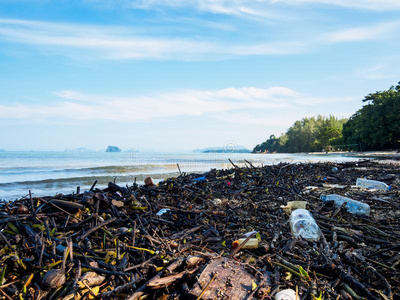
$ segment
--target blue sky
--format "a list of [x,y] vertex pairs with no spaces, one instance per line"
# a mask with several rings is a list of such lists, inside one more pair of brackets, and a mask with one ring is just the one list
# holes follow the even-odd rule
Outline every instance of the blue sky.
[[0,0],[0,148],[11,150],[60,150],[79,147],[102,149],[113,143],[124,149],[178,151],[234,143],[252,148],[273,134],[280,135],[297,119],[318,114],[348,117],[361,107],[363,97],[368,93],[389,88],[400,80],[400,1],[394,0],[145,0],[138,1],[128,0]]

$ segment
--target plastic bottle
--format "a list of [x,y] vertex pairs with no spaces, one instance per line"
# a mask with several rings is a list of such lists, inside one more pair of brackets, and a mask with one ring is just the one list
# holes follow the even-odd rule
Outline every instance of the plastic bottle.
[[[258,248],[259,244],[259,242],[258,238],[251,238],[241,247],[244,249],[251,249]],[[242,244],[248,238],[241,238],[237,240],[235,240],[232,244],[233,248],[235,248]]]
[[300,236],[304,239],[310,241],[318,241],[320,237],[321,232],[319,228],[311,214],[308,210],[304,209],[296,209],[291,213],[290,218],[290,225],[292,233],[296,238]]
[[251,232],[247,232],[243,234],[242,233],[240,237],[242,238],[246,238],[252,235],[254,235],[255,238],[255,235],[259,232],[257,231],[249,231]]
[[326,202],[330,201],[334,201],[336,207],[339,207],[343,205],[343,203],[346,203],[345,207],[348,212],[352,214],[359,215],[364,215],[368,216],[370,213],[370,207],[368,204],[355,200],[339,195],[335,194],[332,194],[328,195],[321,195],[320,198],[321,200]]
[[358,178],[356,182],[356,186],[363,187],[369,189],[375,189],[380,190],[389,191],[391,190],[391,186],[389,186],[385,183],[380,181],[364,179],[362,178]]

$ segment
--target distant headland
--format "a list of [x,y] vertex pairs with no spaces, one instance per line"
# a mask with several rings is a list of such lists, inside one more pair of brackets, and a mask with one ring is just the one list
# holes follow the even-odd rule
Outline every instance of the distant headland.
[[243,146],[237,146],[233,147],[211,147],[200,149],[196,149],[192,151],[195,153],[251,153],[252,151],[248,149]]

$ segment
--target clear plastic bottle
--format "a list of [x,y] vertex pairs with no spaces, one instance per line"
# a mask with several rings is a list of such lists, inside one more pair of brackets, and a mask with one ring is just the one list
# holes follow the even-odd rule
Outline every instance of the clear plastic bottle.
[[362,178],[358,178],[356,181],[356,186],[363,187],[369,189],[375,189],[379,190],[390,191],[392,187],[383,182],[379,181],[366,179]]
[[321,232],[312,215],[308,210],[304,209],[296,209],[291,213],[290,218],[290,225],[292,233],[296,238],[300,236],[304,239],[310,241],[318,241],[320,237]]
[[321,195],[320,198],[321,200],[326,202],[330,201],[334,201],[336,207],[339,207],[343,205],[343,203],[346,203],[345,207],[348,212],[352,214],[359,215],[364,215],[369,216],[370,212],[370,207],[368,204],[355,200],[339,195],[335,194],[332,194],[328,195]]

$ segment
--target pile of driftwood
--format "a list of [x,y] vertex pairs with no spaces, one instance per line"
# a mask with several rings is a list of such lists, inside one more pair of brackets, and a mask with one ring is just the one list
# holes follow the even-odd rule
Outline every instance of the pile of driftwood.
[[[50,197],[27,197],[16,201],[0,203],[0,299],[273,299],[276,293],[284,289],[292,289],[298,299],[400,299],[400,226],[400,171],[399,166],[369,161],[344,163],[294,164],[284,163],[272,166],[254,167],[248,162],[245,167],[211,171],[203,174],[183,174],[154,185],[149,178],[144,185],[121,186],[111,182],[106,189],[97,189],[94,184],[90,190],[80,193]],[[294,237],[290,229],[288,212],[284,208],[289,201],[307,201],[306,207],[312,214],[322,232],[320,241],[312,242]],[[356,216],[349,213],[344,205],[337,207],[332,203],[320,201],[320,195],[331,193],[340,194],[371,205],[370,216]],[[361,189],[354,186],[359,176],[386,182],[392,186],[391,191],[381,191]],[[256,239],[257,245],[249,248],[246,243],[251,239]]]

